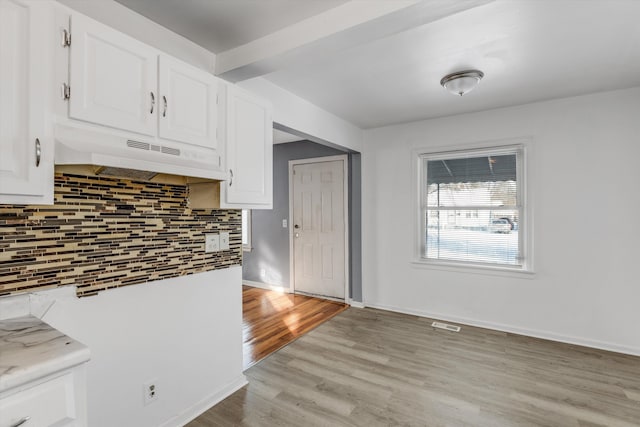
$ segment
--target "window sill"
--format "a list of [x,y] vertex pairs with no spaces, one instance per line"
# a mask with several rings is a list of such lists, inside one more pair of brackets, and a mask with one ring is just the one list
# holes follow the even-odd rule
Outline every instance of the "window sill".
[[430,269],[455,272],[462,273],[487,275],[518,278],[523,279],[534,279],[536,275],[535,271],[505,267],[498,267],[478,265],[462,264],[452,262],[427,260],[421,259],[414,259],[411,263],[415,268]]

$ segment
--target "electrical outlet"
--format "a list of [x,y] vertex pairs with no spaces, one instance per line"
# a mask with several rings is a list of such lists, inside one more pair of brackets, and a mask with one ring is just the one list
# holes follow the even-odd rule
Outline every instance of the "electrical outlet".
[[220,236],[217,234],[205,234],[205,252],[207,253],[218,252],[220,249]]
[[288,223],[287,219],[283,219],[282,222],[282,226],[283,228],[287,228],[288,227]]
[[144,404],[145,406],[150,404],[157,400],[158,398],[157,380],[155,379],[146,382],[143,386]]
[[265,269],[261,269],[260,272],[260,277],[263,278],[266,276],[266,271]]
[[225,250],[229,250],[229,232],[221,232],[219,236],[220,236],[220,250],[225,251]]

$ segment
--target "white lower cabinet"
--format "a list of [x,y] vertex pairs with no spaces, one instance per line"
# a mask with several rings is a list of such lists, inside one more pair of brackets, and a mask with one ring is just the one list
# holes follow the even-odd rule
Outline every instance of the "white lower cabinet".
[[230,208],[255,209],[272,209],[273,153],[272,139],[273,133],[272,107],[264,100],[234,85],[226,84],[224,90],[224,123],[226,167],[229,175],[227,180],[221,184],[221,207]]
[[51,18],[49,5],[33,1],[11,0],[0,0],[0,204],[51,204],[53,200],[53,145],[52,132],[48,129],[46,119],[50,77],[47,73],[51,65],[51,58],[47,44],[51,38],[46,35],[51,26]]
[[12,427],[16,426],[31,427],[82,427],[87,426],[85,374],[85,365],[83,364],[39,380],[28,383],[16,389],[6,391],[0,395],[0,427]]

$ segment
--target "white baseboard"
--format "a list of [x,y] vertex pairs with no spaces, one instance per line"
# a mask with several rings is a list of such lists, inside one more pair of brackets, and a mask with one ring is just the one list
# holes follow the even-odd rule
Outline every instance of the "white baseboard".
[[362,302],[351,300],[349,300],[349,304],[351,307],[358,308],[365,308],[365,304]]
[[406,309],[398,307],[381,304],[365,302],[366,308],[367,307],[407,314],[466,325],[489,329],[553,341],[599,349],[636,356],[640,356],[640,347],[636,347],[623,345],[584,338],[568,336],[547,331],[542,331],[510,326],[503,324],[447,315],[439,313],[434,313],[418,310]]
[[253,287],[280,292],[287,293],[291,293],[291,292],[290,288],[282,286],[265,283],[261,282],[246,280],[243,279],[242,282],[247,285]]
[[174,417],[162,424],[161,427],[180,427],[185,425],[215,405],[249,383],[246,378],[242,373],[238,378],[220,389],[216,392],[208,396]]

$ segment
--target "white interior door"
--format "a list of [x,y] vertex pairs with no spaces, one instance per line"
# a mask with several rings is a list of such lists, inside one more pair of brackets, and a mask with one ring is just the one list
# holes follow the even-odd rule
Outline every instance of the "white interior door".
[[157,81],[157,61],[158,51],[128,36],[81,15],[73,15],[71,24],[72,28],[72,40],[70,56],[70,78],[71,92],[69,114],[72,118],[148,135],[157,135]]
[[295,291],[321,296],[345,299],[346,266],[345,257],[345,225],[344,160],[315,163],[294,164],[292,177],[293,253],[294,287]]

